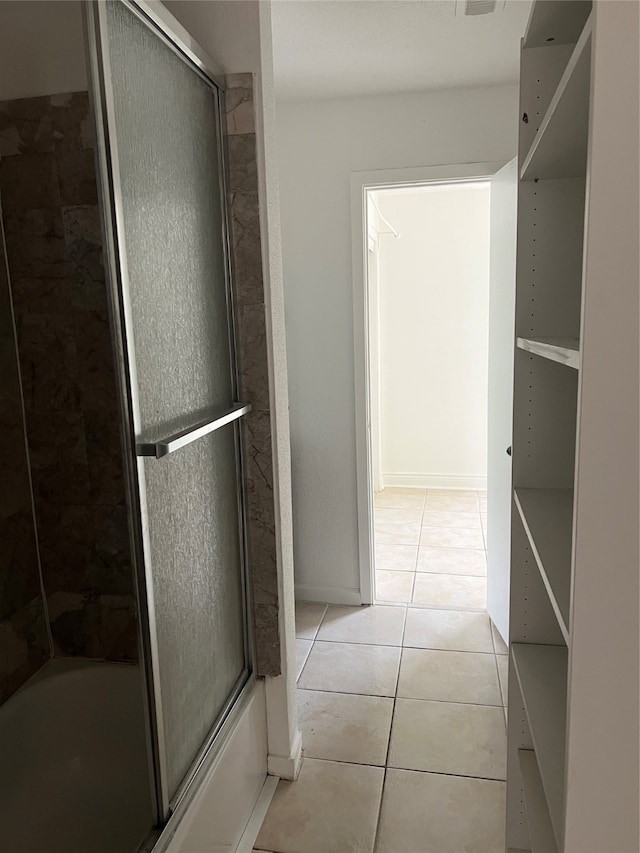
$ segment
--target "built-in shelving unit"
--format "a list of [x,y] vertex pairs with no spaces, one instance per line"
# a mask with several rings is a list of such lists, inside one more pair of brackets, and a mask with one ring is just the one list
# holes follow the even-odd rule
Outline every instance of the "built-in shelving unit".
[[567,717],[568,663],[571,635],[574,529],[574,489],[578,395],[581,370],[581,325],[587,161],[594,17],[590,2],[539,0],[534,4],[523,46],[521,67],[516,325],[514,373],[513,493],[510,639],[511,643],[507,797],[507,848],[552,853],[564,850],[566,785],[565,772]]
[[506,850],[539,853],[593,853],[640,850],[638,757],[639,749],[638,564],[640,390],[638,304],[640,210],[638,206],[640,101],[640,3],[626,0],[535,0],[521,50],[518,157],[518,194],[514,363],[507,771]]
[[580,366],[580,348],[578,339],[557,337],[545,338],[529,338],[517,337],[517,346],[521,349],[558,363],[566,365],[577,370]]

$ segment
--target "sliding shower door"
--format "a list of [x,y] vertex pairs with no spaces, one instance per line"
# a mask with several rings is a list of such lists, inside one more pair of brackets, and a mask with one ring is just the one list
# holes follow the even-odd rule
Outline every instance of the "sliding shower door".
[[250,407],[237,399],[232,307],[230,299],[220,91],[209,71],[180,40],[170,34],[151,5],[110,0],[90,5],[89,27],[94,93],[98,104],[101,162],[112,270],[114,314],[121,339],[123,398],[127,413],[134,536],[138,539],[139,595],[148,674],[160,820],[166,819],[248,678],[250,667],[247,635],[242,488],[239,420]]

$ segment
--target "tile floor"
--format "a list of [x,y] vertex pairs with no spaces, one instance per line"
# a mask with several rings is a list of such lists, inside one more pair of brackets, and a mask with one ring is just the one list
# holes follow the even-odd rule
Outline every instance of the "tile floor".
[[483,493],[388,489],[376,495],[377,590],[379,603],[374,607],[344,607],[307,603],[297,604],[299,716],[305,759],[296,783],[280,782],[254,849],[273,853],[504,853],[504,841],[507,649],[485,613],[486,571],[485,549],[486,499]]

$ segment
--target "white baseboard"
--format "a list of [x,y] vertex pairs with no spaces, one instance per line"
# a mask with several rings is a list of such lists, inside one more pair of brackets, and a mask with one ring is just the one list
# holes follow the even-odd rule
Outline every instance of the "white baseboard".
[[279,777],[270,775],[266,778],[246,827],[240,840],[236,848],[235,853],[251,853],[261,828],[274,795],[279,781]]
[[296,780],[299,774],[302,760],[302,736],[300,731],[297,732],[290,756],[269,754],[267,758],[267,770],[270,775],[289,780]]
[[457,489],[486,490],[487,482],[486,477],[468,476],[448,474],[424,474],[404,472],[398,473],[383,473],[384,487],[424,488],[431,489]]
[[296,600],[301,601],[319,602],[323,603],[343,605],[358,605],[362,604],[362,600],[360,590],[351,588],[329,587],[319,587],[300,584],[295,584],[295,594]]

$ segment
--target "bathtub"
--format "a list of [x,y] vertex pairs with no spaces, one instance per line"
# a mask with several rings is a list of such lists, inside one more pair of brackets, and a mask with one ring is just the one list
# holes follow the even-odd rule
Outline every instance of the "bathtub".
[[153,824],[140,673],[138,666],[64,658],[51,660],[0,708],[0,852],[5,853],[134,853]]

